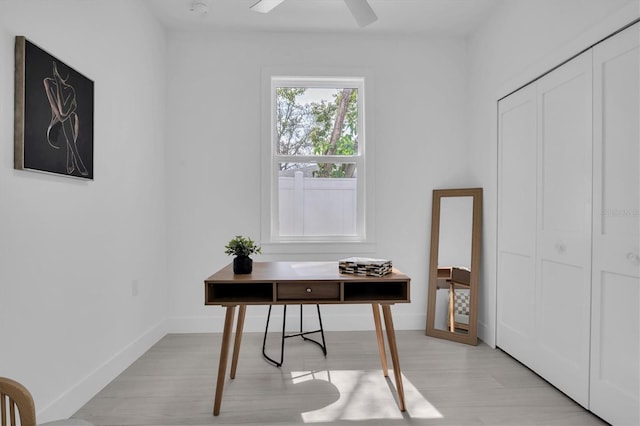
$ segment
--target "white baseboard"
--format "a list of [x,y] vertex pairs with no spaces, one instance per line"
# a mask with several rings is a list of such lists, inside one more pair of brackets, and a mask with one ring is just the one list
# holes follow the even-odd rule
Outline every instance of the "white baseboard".
[[491,328],[485,323],[478,321],[478,338],[491,347],[495,349],[496,347],[496,343],[495,334]]
[[73,386],[65,391],[55,400],[37,412],[37,418],[39,423],[68,418],[71,416],[109,383],[114,379],[157,342],[167,333],[164,321],[150,329],[134,341],[115,354],[108,360]]

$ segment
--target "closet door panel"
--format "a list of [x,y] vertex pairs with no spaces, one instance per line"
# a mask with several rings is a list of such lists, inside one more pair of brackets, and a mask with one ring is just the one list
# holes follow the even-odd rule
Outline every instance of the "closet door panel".
[[544,233],[574,234],[582,236],[588,234],[590,227],[590,217],[591,167],[591,119],[590,74],[588,56],[585,54],[547,76],[540,82],[539,107],[542,167],[541,198],[541,227]]
[[499,102],[499,140],[498,144],[499,167],[498,246],[497,345],[525,364],[533,367],[535,272],[536,208],[536,84],[531,84]]
[[502,252],[499,259],[500,265],[499,269],[500,279],[500,305],[498,316],[497,346],[531,368],[535,368],[534,349],[534,298],[535,292],[534,281],[535,271],[533,259],[529,256],[506,252]]
[[537,269],[536,322],[539,326],[536,331],[536,368],[541,375],[584,406],[588,407],[591,278],[592,144],[592,72],[591,51],[588,51],[547,75],[538,82],[538,154],[540,159],[538,188],[538,236]]
[[[501,247],[505,250],[517,253],[525,253],[531,256],[535,254],[536,192],[536,113],[536,84],[532,84],[512,95],[507,99],[501,101],[499,105],[500,123],[499,147],[500,215],[500,235]],[[522,225],[534,225],[533,229]]]
[[612,424],[640,424],[639,388],[640,384],[640,259],[639,255],[640,189],[639,161],[640,157],[640,85],[639,56],[640,24],[635,25],[594,48],[594,175],[592,320],[590,409]]
[[537,339],[536,350],[539,357],[536,364],[540,374],[561,390],[586,407],[588,403],[589,338],[590,296],[584,289],[585,268],[551,261],[542,261],[541,265],[537,320]]

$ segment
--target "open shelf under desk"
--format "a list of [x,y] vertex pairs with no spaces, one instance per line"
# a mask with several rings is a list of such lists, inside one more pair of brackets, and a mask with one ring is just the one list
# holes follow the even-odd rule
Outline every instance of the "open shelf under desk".
[[245,282],[247,283],[207,283],[205,289],[205,305],[236,304],[269,304],[274,302],[274,283],[269,282],[267,283]]
[[258,304],[315,303],[329,304],[352,303],[381,303],[410,302],[408,281],[379,280],[365,281],[355,280],[353,281],[320,281],[278,282],[206,283],[205,305]]
[[384,301],[409,302],[409,291],[408,282],[402,281],[359,282],[354,281],[352,282],[344,282],[343,299],[346,302],[379,302]]

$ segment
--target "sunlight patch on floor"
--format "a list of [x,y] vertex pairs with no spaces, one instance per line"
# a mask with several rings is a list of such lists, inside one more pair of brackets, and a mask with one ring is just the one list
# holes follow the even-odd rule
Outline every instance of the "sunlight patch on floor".
[[340,395],[339,399],[326,407],[313,411],[302,413],[302,418],[305,423],[327,422],[341,420],[401,419],[405,416],[412,418],[443,418],[442,414],[428,401],[403,374],[403,380],[407,413],[400,412],[396,399],[395,384],[393,372],[389,370],[389,378],[384,377],[380,370],[332,370],[330,371],[299,371],[291,372],[293,384],[314,380],[321,380],[329,382],[336,387]]

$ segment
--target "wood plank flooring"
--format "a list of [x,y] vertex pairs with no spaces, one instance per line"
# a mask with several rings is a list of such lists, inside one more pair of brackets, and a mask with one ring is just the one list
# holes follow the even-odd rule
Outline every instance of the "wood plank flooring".
[[[99,425],[314,425],[600,425],[606,424],[506,354],[481,343],[475,347],[428,337],[421,331],[398,331],[397,336],[407,407],[405,414],[398,411],[392,372],[389,379],[382,376],[376,337],[374,331],[326,332],[327,358],[315,344],[295,338],[286,340],[284,365],[279,369],[269,364],[261,356],[262,333],[244,333],[237,374],[233,381],[227,378],[220,415],[214,418],[212,410],[221,338],[221,334],[168,334],[76,413],[73,417],[82,418]],[[279,333],[270,333],[268,351],[273,358],[279,357]]]

